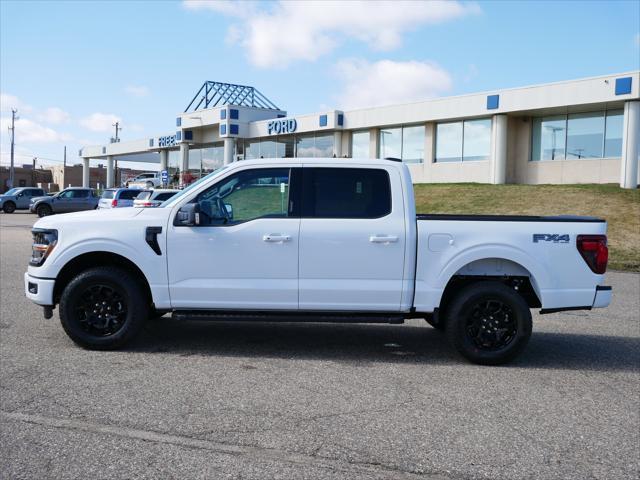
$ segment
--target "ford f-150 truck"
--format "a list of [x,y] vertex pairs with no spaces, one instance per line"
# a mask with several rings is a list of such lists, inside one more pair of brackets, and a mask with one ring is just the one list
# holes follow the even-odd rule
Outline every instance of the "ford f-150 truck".
[[57,305],[63,329],[75,343],[89,349],[114,349],[130,341],[147,318],[170,311],[175,319],[362,322],[367,323],[401,323],[408,318],[423,318],[446,335],[454,347],[471,362],[496,365],[510,360],[525,348],[532,330],[531,308],[546,312],[607,307],[613,291],[603,284],[608,255],[605,220],[588,217],[546,217],[416,214],[409,168],[395,160],[300,159],[265,159],[237,162],[218,169],[154,209],[118,209],[42,218],[34,225],[32,257],[24,279],[26,296],[44,307],[44,316],[50,319]]

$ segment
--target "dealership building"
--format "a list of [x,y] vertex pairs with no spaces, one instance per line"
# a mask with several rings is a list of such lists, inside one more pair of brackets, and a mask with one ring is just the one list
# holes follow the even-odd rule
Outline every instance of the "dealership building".
[[290,116],[254,87],[206,81],[183,112],[169,120],[167,132],[155,136],[82,148],[79,153],[84,165],[83,184],[89,185],[89,163],[93,158],[107,165],[107,186],[114,184],[114,162],[155,162],[154,169],[168,170],[170,183],[187,183],[225,164],[246,159],[282,157],[397,158],[408,164],[414,183],[457,182],[543,184],[618,183],[625,188],[637,188],[639,181],[640,126],[640,71],[624,73],[401,104],[350,110],[328,110],[310,114]]

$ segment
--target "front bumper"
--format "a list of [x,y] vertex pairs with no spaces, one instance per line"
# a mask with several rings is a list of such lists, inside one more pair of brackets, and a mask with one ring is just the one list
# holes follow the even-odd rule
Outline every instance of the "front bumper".
[[38,305],[49,306],[54,305],[53,295],[55,282],[55,279],[46,279],[32,276],[25,272],[24,277],[25,296]]
[[604,308],[609,306],[611,302],[612,296],[612,287],[608,286],[597,286],[593,304],[591,308]]

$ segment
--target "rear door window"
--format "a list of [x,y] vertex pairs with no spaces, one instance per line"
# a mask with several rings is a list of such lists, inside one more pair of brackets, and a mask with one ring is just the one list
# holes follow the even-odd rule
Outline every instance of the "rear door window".
[[141,192],[138,190],[122,190],[119,195],[119,199],[124,200],[130,200],[134,199],[139,196]]
[[[156,196],[153,200],[160,201],[164,201],[170,198],[178,192],[164,192],[166,193],[161,193],[157,195]],[[144,198],[148,198],[148,195],[147,197]]]
[[352,218],[357,219],[378,218],[388,215],[392,208],[391,192],[389,175],[386,170],[370,168],[318,168],[303,168],[303,195],[302,216],[309,218]]
[[74,198],[87,198],[89,195],[89,190],[72,190],[71,193],[72,191],[71,197]]

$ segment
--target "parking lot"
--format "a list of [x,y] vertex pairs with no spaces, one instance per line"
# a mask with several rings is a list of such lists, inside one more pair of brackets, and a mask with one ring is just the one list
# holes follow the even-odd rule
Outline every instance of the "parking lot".
[[441,334],[419,319],[403,325],[278,324],[177,322],[167,316],[149,323],[135,342],[121,352],[89,352],[76,347],[61,330],[56,311],[52,320],[44,320],[41,309],[24,298],[22,279],[30,252],[30,230],[36,215],[17,212],[11,215],[0,213],[0,478],[210,478],[289,479],[402,478],[455,479],[637,478],[640,472],[640,275],[610,272],[607,281],[614,289],[614,301],[609,309],[534,316],[534,335],[525,353],[507,367],[482,367],[469,364],[452,351]]

